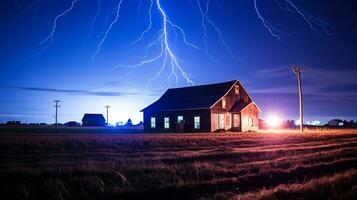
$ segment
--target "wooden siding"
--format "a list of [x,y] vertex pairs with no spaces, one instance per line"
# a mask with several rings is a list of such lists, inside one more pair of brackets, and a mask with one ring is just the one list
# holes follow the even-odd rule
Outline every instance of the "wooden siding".
[[[158,111],[152,112],[144,111],[144,130],[148,132],[154,132],[158,131],[163,132],[179,132],[177,125],[177,116],[183,116],[184,120],[184,127],[183,132],[209,132],[211,129],[211,117],[209,109],[203,109],[199,110],[193,110],[171,111]],[[200,116],[200,129],[194,129],[194,116]],[[164,129],[164,118],[169,116],[169,129]],[[150,117],[155,117],[156,123],[156,128],[152,129]]]
[[[250,103],[246,108],[241,111],[241,127],[242,127],[241,131],[257,131],[259,128],[259,111],[255,104],[254,103]],[[249,123],[249,118],[252,118],[253,126],[250,126]]]
[[[235,94],[235,85],[218,101],[209,109],[190,110],[174,111],[164,111],[154,112],[144,111],[144,130],[148,132],[158,131],[161,132],[178,132],[177,116],[183,115],[185,122],[184,130],[180,131],[191,132],[213,132],[222,129],[227,130],[231,130],[233,125],[233,120],[232,113],[229,112],[236,101],[242,100],[241,101],[247,100],[248,102],[252,102],[252,100],[246,91],[238,81],[236,84],[239,88],[239,94]],[[251,103],[245,108],[240,112],[238,112],[240,117],[239,122],[240,122],[240,126],[233,130],[240,131],[258,130],[259,124],[259,110],[254,103]],[[200,129],[194,129],[194,116],[200,116]],[[169,129],[164,129],[164,117],[169,117],[170,121]],[[155,117],[156,121],[156,127],[152,130],[150,117]],[[219,115],[223,115],[224,117],[223,127],[220,129]],[[224,109],[222,106],[222,99],[225,98],[226,102],[226,106]],[[253,126],[249,126],[248,118],[252,118]]]
[[[236,101],[243,100],[248,97],[248,101],[252,101],[249,96],[248,94],[242,86],[238,83],[235,84],[239,87],[239,94],[235,94],[235,86],[232,87],[223,98],[221,99],[212,107],[211,112],[211,131],[215,131],[219,129],[219,114],[224,114],[225,116],[225,130],[230,130],[232,127],[232,116],[230,112],[229,112],[232,107]],[[226,106],[224,109],[222,106],[222,100],[224,97],[226,101]]]

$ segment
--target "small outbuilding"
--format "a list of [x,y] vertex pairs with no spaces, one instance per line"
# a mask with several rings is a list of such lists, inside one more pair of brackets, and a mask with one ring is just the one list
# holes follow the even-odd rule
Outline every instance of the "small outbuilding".
[[82,119],[82,125],[85,126],[104,126],[106,125],[106,121],[103,115],[101,114],[85,114]]
[[259,116],[260,110],[246,90],[238,80],[227,82],[205,85],[169,89],[155,102],[142,110],[144,117],[144,131],[174,132],[211,132],[223,130],[242,131],[254,131],[259,129]]

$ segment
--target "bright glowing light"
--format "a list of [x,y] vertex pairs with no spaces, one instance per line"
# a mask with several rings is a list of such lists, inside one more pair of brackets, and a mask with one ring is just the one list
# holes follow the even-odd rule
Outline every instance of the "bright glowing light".
[[270,115],[272,116],[269,116],[267,120],[267,124],[272,128],[278,128],[281,124],[282,121],[281,120],[279,116],[275,115]]
[[319,126],[323,125],[321,121],[317,120],[313,120],[315,121],[308,121],[307,123],[308,125]]

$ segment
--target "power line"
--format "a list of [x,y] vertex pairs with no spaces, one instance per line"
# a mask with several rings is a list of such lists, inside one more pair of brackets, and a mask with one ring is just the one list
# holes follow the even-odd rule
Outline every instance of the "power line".
[[59,100],[54,100],[55,104],[54,108],[55,106],[55,126],[57,126],[58,122],[58,108],[60,107],[59,103],[62,101]]
[[109,110],[110,106],[108,105],[105,106],[106,110],[106,124],[109,125],[109,117],[108,119],[109,115]]
[[300,120],[300,132],[303,132],[303,103],[302,92],[301,75],[301,68],[298,66],[292,68],[293,72],[297,75],[298,82],[299,96],[299,104]]

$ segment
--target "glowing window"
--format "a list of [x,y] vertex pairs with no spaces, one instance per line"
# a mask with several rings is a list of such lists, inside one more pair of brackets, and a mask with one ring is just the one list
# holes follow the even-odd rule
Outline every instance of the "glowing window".
[[222,98],[222,108],[226,108],[226,99],[224,98]]
[[183,122],[183,116],[178,116],[177,119],[178,124],[179,123]]
[[165,117],[164,120],[164,127],[165,129],[169,129],[169,125],[170,127],[169,122],[169,117]]
[[239,86],[237,85],[235,85],[235,91],[234,89],[235,93],[235,94],[239,94]]
[[194,119],[194,128],[196,129],[200,129],[200,116],[195,116]]
[[156,128],[156,121],[155,117],[151,117],[151,128]]

